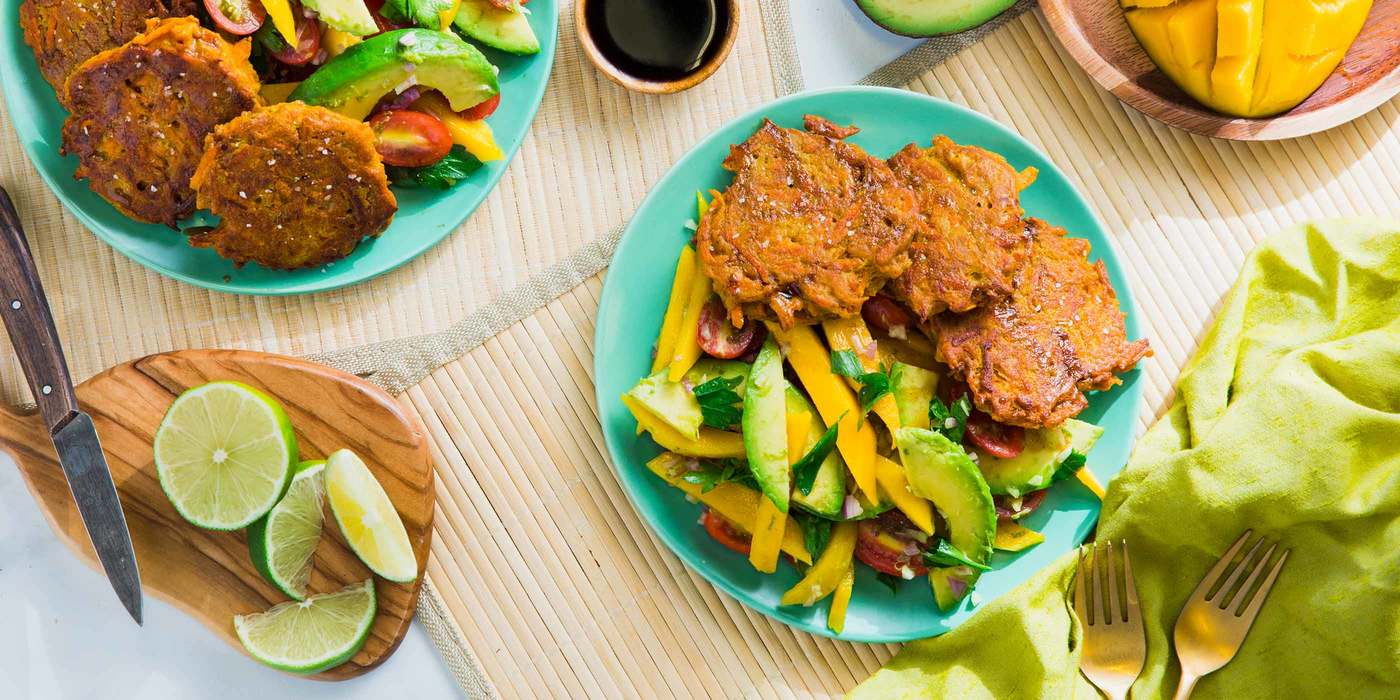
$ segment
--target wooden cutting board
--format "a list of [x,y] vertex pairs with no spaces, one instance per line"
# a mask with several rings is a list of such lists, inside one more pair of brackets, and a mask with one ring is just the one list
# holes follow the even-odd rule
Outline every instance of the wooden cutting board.
[[[406,412],[382,389],[344,372],[289,357],[244,351],[194,350],[155,355],[111,368],[77,387],[78,400],[94,421],[125,511],[145,592],[177,605],[235,648],[242,649],[231,624],[234,615],[261,611],[288,599],[258,574],[251,562],[242,531],[220,532],[200,529],[184,520],[167,500],[158,483],[152,456],[153,436],[170,403],[184,390],[215,380],[239,380],[280,400],[295,428],[303,460],[321,458],[338,448],[349,448],[361,456],[389,494],[405,524],[418,560],[419,579],[404,585],[376,579],[379,612],[364,648],[345,664],[312,677],[337,681],[360,675],[383,662],[402,640],[412,619],[429,548],[434,507],[432,466],[425,431],[416,416]],[[95,568],[100,568],[44,426],[37,414],[22,415],[9,408],[0,408],[0,445],[14,456],[29,488],[59,539]],[[331,592],[373,575],[348,548],[328,511],[325,528],[315,556],[312,592]]]

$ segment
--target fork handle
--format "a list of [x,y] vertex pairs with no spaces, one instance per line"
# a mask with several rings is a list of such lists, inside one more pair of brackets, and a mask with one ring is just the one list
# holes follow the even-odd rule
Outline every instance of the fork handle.
[[1184,671],[1183,672],[1175,694],[1172,700],[1187,700],[1192,693],[1194,688],[1200,677],[1198,676],[1190,675]]

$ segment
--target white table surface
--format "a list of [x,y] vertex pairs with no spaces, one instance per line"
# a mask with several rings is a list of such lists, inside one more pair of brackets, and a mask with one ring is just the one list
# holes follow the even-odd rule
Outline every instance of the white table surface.
[[[0,453],[0,699],[143,698],[275,699],[356,698],[444,698],[457,696],[455,684],[421,625],[415,622],[402,646],[382,667],[355,680],[331,684],[297,678],[261,667],[207,632],[203,626],[163,602],[146,597],[144,627],[133,625],[104,578],[70,555],[49,530],[9,457]],[[917,41],[889,34],[869,22],[849,0],[799,0],[792,4],[793,21],[807,88],[851,83],[916,45]]]

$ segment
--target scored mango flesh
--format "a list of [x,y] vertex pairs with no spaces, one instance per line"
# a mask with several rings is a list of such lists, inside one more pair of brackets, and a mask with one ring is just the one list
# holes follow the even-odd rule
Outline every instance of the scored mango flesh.
[[1372,0],[1120,0],[1130,27],[1153,62],[1182,89],[1203,104],[1225,114],[1244,117],[1265,117],[1289,110],[1311,95],[1335,69],[1360,31],[1372,5]]

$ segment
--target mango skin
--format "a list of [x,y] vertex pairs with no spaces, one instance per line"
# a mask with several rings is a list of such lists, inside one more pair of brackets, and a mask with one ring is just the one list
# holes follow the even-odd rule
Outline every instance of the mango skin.
[[1310,96],[1334,71],[1361,30],[1373,2],[1368,0],[1120,0],[1131,30],[1155,64],[1182,89],[1202,104],[1227,115],[1252,118],[1271,116],[1289,110]]

